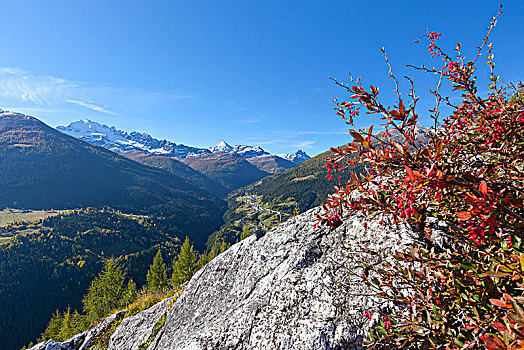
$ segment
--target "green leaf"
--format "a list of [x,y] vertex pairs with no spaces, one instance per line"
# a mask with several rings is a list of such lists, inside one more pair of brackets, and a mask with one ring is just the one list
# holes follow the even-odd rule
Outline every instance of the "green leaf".
[[509,273],[493,271],[487,271],[485,274],[486,276],[499,278],[508,276],[510,275]]
[[464,343],[459,340],[457,339],[459,338],[454,338],[454,344],[462,348],[463,346],[464,348]]
[[521,307],[519,306],[515,300],[512,300],[512,304],[513,308],[517,314],[520,318],[524,318],[523,311]]
[[475,270],[478,268],[476,266],[470,263],[461,263],[460,266],[466,269],[470,269]]

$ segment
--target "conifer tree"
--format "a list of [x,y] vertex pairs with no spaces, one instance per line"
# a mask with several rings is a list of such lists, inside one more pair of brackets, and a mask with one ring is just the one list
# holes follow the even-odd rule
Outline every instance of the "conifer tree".
[[197,268],[198,270],[202,268],[214,258],[218,255],[217,254],[215,248],[212,248],[207,254],[203,254],[199,257],[197,265],[199,266]]
[[62,317],[59,311],[57,310],[56,310],[49,322],[47,326],[40,339],[38,339],[38,342],[45,341],[50,339],[54,339],[56,340],[60,331],[60,329],[62,325]]
[[108,313],[121,304],[124,290],[124,286],[125,274],[122,269],[115,260],[112,258],[106,261],[103,269],[97,277],[92,281],[87,293],[83,300],[83,309],[91,320],[96,320],[107,315]]
[[243,226],[243,230],[240,237],[240,241],[241,241],[246,238],[250,236],[251,234],[249,230],[249,228],[247,224]]
[[173,263],[173,273],[171,279],[171,283],[176,287],[178,287],[190,279],[197,269],[197,258],[192,246],[187,236],[176,259]]
[[137,299],[137,293],[138,295],[136,284],[133,280],[134,279],[129,279],[126,290],[125,291],[123,297],[123,304],[126,305],[131,303]]
[[57,340],[60,341],[64,341],[68,339],[75,334],[73,325],[72,324],[71,314],[70,311],[70,307],[68,307],[66,312],[64,312],[62,319],[60,330],[57,336]]
[[167,276],[166,267],[162,257],[161,251],[159,249],[147,274],[147,286],[148,290],[153,291],[157,291],[162,289],[167,286]]
[[85,315],[81,314],[76,310],[75,310],[71,317],[71,323],[73,331],[72,335],[80,333],[90,328],[91,323]]

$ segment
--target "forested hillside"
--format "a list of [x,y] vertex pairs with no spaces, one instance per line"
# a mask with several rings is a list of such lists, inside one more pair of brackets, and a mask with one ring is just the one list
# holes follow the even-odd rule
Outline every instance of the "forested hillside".
[[73,310],[82,310],[81,300],[94,276],[98,274],[106,258],[115,257],[140,288],[144,284],[147,270],[159,248],[167,261],[171,262],[183,236],[180,236],[161,220],[148,217],[121,214],[117,212],[86,209],[46,218],[43,222],[43,227],[34,233],[14,236],[8,243],[0,244],[0,325],[0,349],[17,349],[35,339],[41,334],[55,310],[65,311],[68,306]]
[[[282,172],[267,177],[253,184],[241,189],[237,194],[253,193],[264,197],[263,201],[271,207],[279,208],[279,210],[292,214],[295,207],[301,212],[322,204],[328,194],[332,193],[333,187],[338,184],[338,181],[328,181],[326,178],[327,172],[324,166],[328,157],[332,156],[332,151],[327,151],[316,156],[295,167]],[[347,181],[350,175],[348,171],[342,174],[342,181]],[[354,172],[360,172],[363,168],[356,168]],[[290,203],[287,205],[280,205],[283,203]]]
[[[286,220],[291,216],[305,211],[323,203],[329,194],[333,192],[333,186],[338,185],[338,179],[330,181],[326,178],[327,172],[324,166],[328,158],[333,154],[330,150],[308,160],[293,168],[266,177],[254,183],[233,192],[228,198],[228,210],[224,215],[225,224],[210,236],[207,243],[208,249],[221,247],[222,242],[233,243],[240,239],[242,235],[252,234],[258,231],[264,231]],[[342,173],[341,182],[344,183],[349,179],[351,171],[348,170]],[[352,169],[355,173],[359,174],[365,169],[361,166]]]
[[0,208],[8,206],[35,209],[100,207],[107,206],[134,214],[145,214],[169,218],[174,229],[186,232],[196,244],[201,244],[212,231],[220,226],[226,202],[168,172],[142,165],[100,147],[94,146],[69,136],[49,127],[36,119],[22,114],[3,112],[0,116]]

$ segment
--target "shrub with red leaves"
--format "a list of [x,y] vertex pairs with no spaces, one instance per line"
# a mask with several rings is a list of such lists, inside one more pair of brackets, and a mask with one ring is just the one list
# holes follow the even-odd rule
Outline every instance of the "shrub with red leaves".
[[[351,95],[345,102],[335,101],[337,114],[351,127],[352,143],[335,149],[325,167],[333,174],[358,164],[366,164],[367,174],[360,176],[352,175],[351,180],[328,197],[323,213],[318,215],[319,223],[337,227],[346,211],[361,211],[369,217],[386,214],[395,222],[409,223],[419,235],[422,243],[394,255],[394,263],[382,252],[372,252],[381,257],[377,264],[367,267],[363,277],[378,296],[393,302],[395,306],[386,316],[383,310],[369,310],[365,316],[381,312],[380,323],[372,328],[366,342],[369,346],[396,345],[404,348],[423,349],[524,349],[524,244],[524,96],[522,83],[501,85],[494,71],[495,64],[489,37],[501,12],[493,20],[473,60],[466,60],[457,44],[454,56],[448,56],[438,44],[441,34],[429,32],[423,38],[429,41],[429,54],[442,62],[440,68],[411,67],[437,76],[436,89],[431,91],[437,104],[430,114],[435,122],[430,142],[421,145],[416,142],[419,118],[413,80],[408,78],[411,88],[406,100],[399,91],[398,82],[384,53],[390,76],[395,83],[398,100],[397,106],[387,107],[379,102],[379,88],[372,86],[366,89],[359,78],[347,85],[334,81]],[[373,135],[373,129],[356,129],[354,121],[363,109],[369,114],[380,115],[386,131]],[[485,56],[490,70],[489,93],[484,96],[478,93],[477,62]],[[441,95],[441,86],[446,80],[460,96],[460,104],[452,103],[453,99]],[[446,246],[439,246],[434,243],[437,232],[433,222],[445,223]],[[441,121],[438,108],[446,104],[453,112]],[[390,137],[393,132],[402,139]]]

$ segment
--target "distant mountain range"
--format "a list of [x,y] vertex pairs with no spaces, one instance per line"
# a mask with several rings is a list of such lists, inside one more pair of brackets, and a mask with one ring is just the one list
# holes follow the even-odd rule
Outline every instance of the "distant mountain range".
[[[184,159],[190,157],[205,157],[215,153],[230,153],[245,159],[271,155],[259,146],[239,145],[232,146],[223,141],[218,142],[214,147],[206,148],[201,148],[183,145],[166,140],[158,140],[146,133],[121,131],[112,126],[104,125],[94,121],[84,119],[73,122],[65,126],[57,126],[58,130],[92,144],[104,147],[118,153],[122,153],[137,150],[153,154]],[[297,165],[310,158],[303,150],[298,150],[292,154],[281,154],[275,155]]]
[[[144,165],[100,147],[96,147],[53,129],[37,119],[23,114],[0,111],[0,208],[13,207],[32,209],[51,209],[95,207],[109,206],[126,212],[159,216],[170,218],[180,232],[185,232],[197,244],[202,244],[210,233],[221,225],[223,213],[226,209],[226,203],[214,195],[202,189],[211,184],[196,185],[199,181],[203,183],[205,179],[202,175],[189,173],[193,170],[178,162],[180,167],[189,174],[183,178],[173,173]],[[193,176],[194,180],[187,180]]]
[[[282,154],[276,155],[270,154],[259,146],[241,145],[232,146],[223,141],[218,142],[214,147],[206,148],[199,148],[176,143],[166,140],[158,140],[146,133],[124,131],[89,120],[78,120],[66,126],[58,126],[57,129],[69,135],[94,145],[100,146],[125,156],[138,162],[150,166],[157,167],[187,179],[192,183],[214,194],[223,196],[228,192],[256,181],[268,175],[294,167],[311,158],[303,151],[299,150],[292,154]],[[200,178],[195,174],[190,174],[184,167],[193,169],[201,174]],[[208,178],[207,182],[202,176]]]

